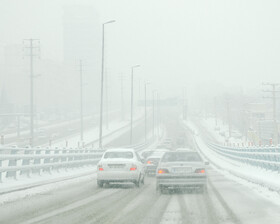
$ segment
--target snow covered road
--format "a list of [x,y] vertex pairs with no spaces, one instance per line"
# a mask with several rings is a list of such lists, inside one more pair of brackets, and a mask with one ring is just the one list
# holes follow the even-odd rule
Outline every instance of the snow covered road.
[[133,184],[115,185],[109,185],[102,189],[96,187],[95,175],[80,182],[31,197],[26,198],[16,202],[6,204],[0,208],[1,212],[0,223],[112,223],[146,223],[198,223],[196,224],[209,223],[213,224],[222,223],[280,223],[280,208],[273,203],[264,199],[257,194],[248,190],[247,188],[228,179],[210,168],[209,173],[209,187],[208,194],[203,194],[190,191],[176,191],[169,194],[160,195],[155,189],[155,179],[152,177],[146,178],[146,184],[137,189]]
[[[140,188],[136,188],[133,184],[111,185],[107,185],[103,188],[98,188],[96,184],[96,174],[93,174],[74,182],[13,202],[4,204],[0,206],[0,223],[59,223],[63,224],[88,223],[95,223],[110,224],[114,223],[141,224],[157,223],[168,224],[178,223],[203,224],[237,224],[242,223],[247,224],[280,223],[280,208],[276,203],[263,197],[257,192],[246,186],[226,177],[220,172],[210,166],[208,169],[208,193],[203,194],[193,191],[174,191],[169,194],[161,194],[156,191],[155,177],[146,177],[145,182]],[[183,133],[184,129],[179,125],[179,120],[175,118],[173,113],[173,120],[169,119],[165,120],[167,131],[167,136],[174,139]]]

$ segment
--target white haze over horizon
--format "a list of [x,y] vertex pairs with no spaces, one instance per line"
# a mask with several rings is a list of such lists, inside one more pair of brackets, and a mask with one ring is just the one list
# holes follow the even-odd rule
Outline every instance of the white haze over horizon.
[[[106,29],[106,66],[110,73],[111,82],[109,86],[114,86],[120,74],[126,75],[126,84],[129,85],[130,66],[137,64],[142,65],[136,72],[136,83],[139,78],[151,82],[150,90],[157,89],[163,97],[181,95],[184,87],[188,87],[188,94],[214,95],[220,92],[232,91],[239,92],[256,91],[261,90],[261,82],[278,82],[280,71],[280,29],[279,25],[280,17],[280,2],[276,0],[265,1],[261,0],[217,0],[213,1],[201,0],[194,1],[180,0],[173,1],[169,0],[98,0],[94,1],[86,0],[0,0],[0,49],[7,44],[21,44],[23,38],[40,38],[41,43],[42,59],[63,62],[63,7],[74,5],[92,6],[98,15],[100,27],[102,22],[114,19],[116,23],[108,25]],[[93,76],[98,80],[100,76],[100,57],[97,61],[99,67]],[[5,74],[1,74],[1,80],[5,82]],[[110,95],[116,95],[116,90],[111,90]],[[96,95],[98,100],[99,92],[97,86]],[[0,65],[5,64],[0,56],[1,61]],[[96,50],[101,53],[101,46]],[[125,90],[129,93],[129,87]]]

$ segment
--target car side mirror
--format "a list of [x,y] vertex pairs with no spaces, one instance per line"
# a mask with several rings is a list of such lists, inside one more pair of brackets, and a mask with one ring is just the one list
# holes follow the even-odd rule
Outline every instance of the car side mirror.
[[205,165],[208,165],[211,164],[207,161],[206,160]]

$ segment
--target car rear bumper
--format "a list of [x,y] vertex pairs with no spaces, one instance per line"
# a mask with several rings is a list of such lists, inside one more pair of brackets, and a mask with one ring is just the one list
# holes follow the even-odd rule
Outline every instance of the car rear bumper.
[[101,181],[120,182],[128,182],[138,180],[139,176],[139,173],[134,171],[99,171],[97,174],[97,180]]
[[146,169],[146,173],[149,174],[156,174],[157,166],[147,166]]
[[169,177],[171,178],[165,177],[163,178],[157,177],[157,186],[161,187],[174,188],[180,188],[187,187],[189,188],[194,187],[192,188],[203,186],[207,184],[207,177],[205,176],[201,176],[203,177]]

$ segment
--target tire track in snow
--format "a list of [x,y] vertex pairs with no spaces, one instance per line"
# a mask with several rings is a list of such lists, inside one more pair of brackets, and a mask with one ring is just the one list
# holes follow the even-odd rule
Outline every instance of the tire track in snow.
[[215,196],[218,200],[222,206],[225,210],[228,215],[233,223],[238,224],[242,224],[241,220],[237,217],[237,216],[228,205],[221,195],[212,183],[212,182],[209,177],[209,179],[208,182]]
[[117,216],[125,209],[126,205],[130,204],[138,195],[142,195],[142,193],[146,190],[148,186],[144,186],[139,189],[135,188],[132,189],[128,192],[123,191],[118,196],[117,194],[115,198],[110,197],[110,201],[102,201],[96,205],[94,205],[90,208],[87,208],[87,210],[93,211],[91,215],[87,215],[91,213],[90,212],[86,213],[86,217],[83,219],[79,219],[79,223],[94,223],[99,224],[112,223],[112,220]]
[[165,211],[160,222],[160,224],[181,224],[182,222],[182,218],[180,204],[179,206],[178,201],[176,197],[172,196]]
[[158,196],[157,200],[151,208],[151,209],[144,219],[142,220],[141,224],[157,224],[161,221],[169,203],[170,203],[171,197],[170,195],[160,195],[157,193],[156,193]]
[[107,222],[109,223],[124,223],[122,224],[128,223],[126,224],[135,223],[141,223],[141,221],[149,211],[150,208],[155,204],[159,197],[160,196],[156,194],[154,185],[154,180],[149,178],[146,182],[148,182],[147,187],[145,190],[141,191],[141,194],[138,194],[133,200],[126,204],[122,210],[114,217],[111,217],[113,218]]
[[[82,207],[86,206],[91,203],[96,202],[98,203],[98,201],[103,200],[107,198],[113,197],[113,195],[119,194],[119,190],[112,190],[107,192],[103,191],[96,191],[94,195],[90,197],[84,198],[81,200],[75,201],[75,202],[62,207],[54,210],[50,212],[44,214],[33,218],[26,221],[22,222],[22,224],[41,223],[51,223],[53,219],[58,218],[56,217],[62,216],[70,212],[70,213],[74,211],[75,210],[81,209]],[[59,223],[61,222],[56,222]]]

